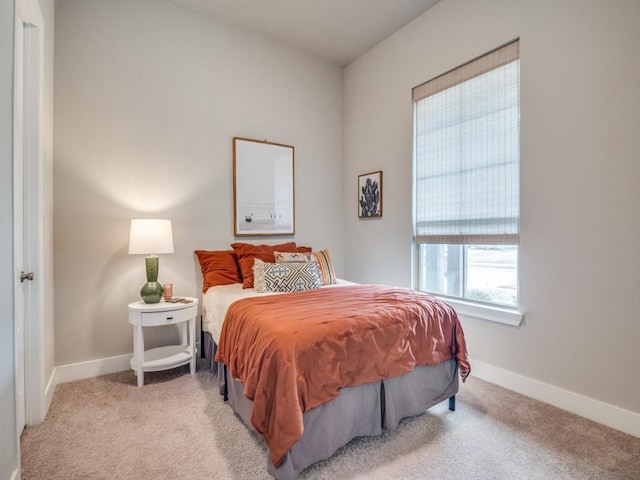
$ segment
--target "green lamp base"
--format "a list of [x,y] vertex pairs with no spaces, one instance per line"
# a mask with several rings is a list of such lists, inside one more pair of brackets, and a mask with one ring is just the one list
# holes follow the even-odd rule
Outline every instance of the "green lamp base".
[[143,301],[150,304],[159,303],[162,297],[163,293],[163,285],[156,281],[154,282],[148,282],[144,284],[140,292]]
[[150,256],[145,259],[147,282],[148,283],[144,284],[140,292],[142,298],[145,303],[159,303],[163,294],[163,286],[157,281],[159,266],[159,261],[157,256]]

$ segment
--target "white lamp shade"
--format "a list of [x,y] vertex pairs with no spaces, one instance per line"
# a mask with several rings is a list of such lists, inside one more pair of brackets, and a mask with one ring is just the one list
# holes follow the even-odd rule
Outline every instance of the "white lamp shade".
[[170,220],[156,219],[132,219],[131,223],[129,243],[129,254],[159,254],[174,253],[172,230],[172,225]]

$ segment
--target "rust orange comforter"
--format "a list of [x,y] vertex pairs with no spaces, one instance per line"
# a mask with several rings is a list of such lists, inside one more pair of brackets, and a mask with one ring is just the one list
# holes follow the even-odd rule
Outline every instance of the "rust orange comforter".
[[303,434],[302,413],[337,397],[341,387],[354,386],[404,374],[419,365],[437,364],[456,357],[463,381],[470,371],[463,331],[453,307],[431,295],[407,289],[374,285],[354,285],[337,288],[318,289],[276,296],[254,297],[236,301],[229,307],[222,329],[215,360],[227,365],[229,373],[244,384],[244,395],[253,401],[251,423],[265,438],[273,464],[277,467],[291,447]]

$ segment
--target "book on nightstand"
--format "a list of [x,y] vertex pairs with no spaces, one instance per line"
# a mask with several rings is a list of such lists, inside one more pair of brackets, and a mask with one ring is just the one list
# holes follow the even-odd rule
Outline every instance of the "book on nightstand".
[[174,297],[166,299],[165,298],[165,302],[171,303],[175,303],[182,302],[186,299],[179,297]]

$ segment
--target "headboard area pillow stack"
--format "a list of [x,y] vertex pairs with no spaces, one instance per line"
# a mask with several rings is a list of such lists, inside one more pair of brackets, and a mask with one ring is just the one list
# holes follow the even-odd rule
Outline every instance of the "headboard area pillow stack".
[[[203,294],[211,287],[230,284],[241,283],[244,289],[254,288],[254,265],[258,259],[266,264],[308,262],[317,263],[317,270],[320,280],[320,285],[336,283],[336,278],[328,251],[313,252],[311,247],[297,246],[295,242],[288,242],[275,245],[259,245],[237,242],[231,244],[232,250],[209,251],[205,250],[196,250],[203,277]],[[294,270],[299,272],[288,275],[299,276],[301,271],[305,271],[307,275],[313,276],[309,267],[294,267],[288,270]],[[313,281],[307,283],[307,279],[301,283],[298,279],[299,290],[303,286],[315,289]],[[283,285],[271,287],[279,289],[270,291],[293,291],[281,289],[293,288]],[[291,255],[284,259],[282,255]],[[285,268],[277,271],[284,272]],[[270,273],[273,268],[269,268]]]

